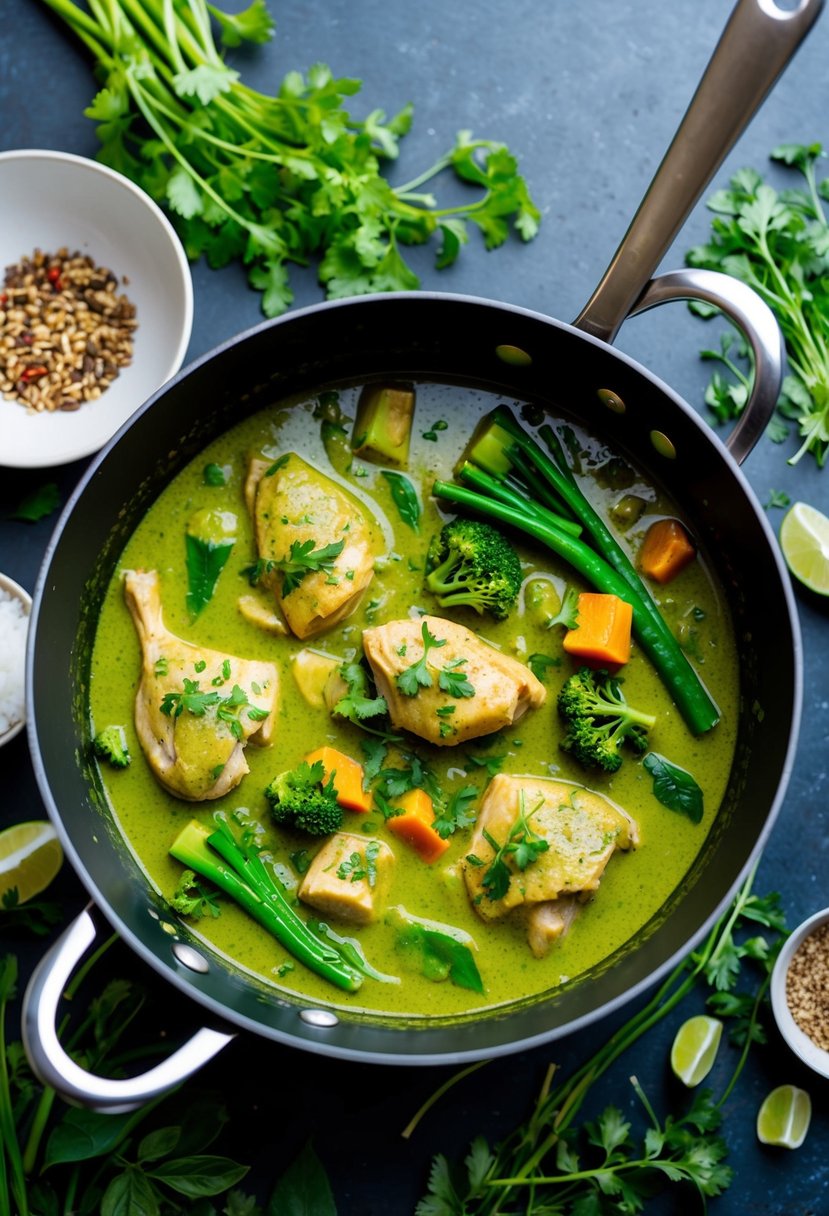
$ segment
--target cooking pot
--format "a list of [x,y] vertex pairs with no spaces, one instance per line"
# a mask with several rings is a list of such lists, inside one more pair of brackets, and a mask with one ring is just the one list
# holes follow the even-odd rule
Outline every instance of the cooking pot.
[[[103,1110],[128,1110],[185,1078],[243,1028],[290,1045],[343,1058],[399,1064],[451,1063],[523,1049],[586,1025],[631,998],[677,962],[720,913],[768,837],[786,786],[796,743],[801,687],[801,654],[794,598],[773,535],[739,466],[766,425],[778,395],[782,364],[781,337],[772,314],[749,289],[727,276],[685,270],[647,280],[728,149],[818,14],[823,0],[803,0],[795,12],[783,12],[766,0],[740,0],[660,171],[600,285],[573,326],[515,307],[474,298],[424,293],[366,297],[308,308],[244,333],[194,364],[149,400],[90,466],[57,525],[36,589],[26,666],[31,748],[40,790],[68,857],[94,901],[49,952],[30,982],[24,1005],[24,1039],[34,1071],[68,1100]],[[115,825],[90,757],[87,700],[90,658],[99,608],[127,536],[160,491],[215,435],[272,401],[386,376],[478,387],[568,413],[669,486],[708,551],[730,601],[739,653],[741,706],[735,758],[721,809],[694,867],[657,917],[624,948],[581,980],[533,1000],[454,1022],[425,1019],[408,1024],[315,1007],[281,994],[212,952],[168,913]],[[59,997],[71,972],[108,922],[159,973],[202,1006],[209,1023],[156,1070],[118,1081],[88,1075],[63,1052],[55,1030]],[[756,377],[750,403],[726,446],[664,382],[609,345],[624,318],[667,300],[693,297],[718,304],[744,331],[753,349]],[[510,346],[524,357],[503,358]]]

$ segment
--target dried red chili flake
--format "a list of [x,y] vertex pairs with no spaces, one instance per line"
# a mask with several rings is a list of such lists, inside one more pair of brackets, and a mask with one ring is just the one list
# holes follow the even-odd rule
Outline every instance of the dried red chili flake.
[[47,270],[46,275],[47,278],[57,292],[61,289],[60,273],[61,275],[60,267],[56,266],[52,266]]
[[48,368],[42,365],[35,365],[26,368],[21,374],[20,379],[27,382],[33,381],[48,373]]

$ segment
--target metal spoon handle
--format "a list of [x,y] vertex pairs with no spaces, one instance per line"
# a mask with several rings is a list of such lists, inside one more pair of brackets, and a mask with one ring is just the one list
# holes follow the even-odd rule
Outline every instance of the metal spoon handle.
[[794,11],[784,11],[771,0],[738,0],[683,120],[633,220],[597,288],[574,323],[579,328],[610,343],[699,198],[820,13],[825,0],[802,0]]

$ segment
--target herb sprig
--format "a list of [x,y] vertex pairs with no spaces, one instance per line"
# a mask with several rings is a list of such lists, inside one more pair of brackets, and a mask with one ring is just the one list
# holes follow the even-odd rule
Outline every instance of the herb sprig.
[[[826,156],[820,143],[779,145],[771,152],[771,159],[800,173],[806,187],[777,192],[755,169],[745,168],[732,177],[729,189],[717,191],[707,202],[714,214],[709,242],[689,250],[686,259],[691,266],[723,271],[750,285],[774,311],[785,338],[789,366],[771,435],[778,443],[788,435],[787,419],[795,422],[803,443],[788,463],[795,464],[809,451],[821,468],[829,455],[829,219],[823,204],[829,200],[829,178],[817,179],[817,162]],[[729,355],[733,338],[722,339],[720,351],[704,351],[704,357],[719,361],[735,379],[715,373],[705,397],[718,422],[739,416],[747,399],[749,381]],[[714,311],[708,306],[693,305],[694,311],[706,316]]]
[[315,539],[311,538],[305,541],[296,540],[291,543],[288,555],[280,559],[260,559],[243,569],[242,573],[247,576],[251,586],[256,586],[265,575],[275,572],[282,572],[281,593],[283,597],[297,589],[308,574],[320,571],[331,572],[336,559],[343,550],[345,542],[342,540],[317,548]]
[[[264,314],[277,316],[294,302],[287,265],[317,262],[319,278],[330,298],[418,287],[419,279],[401,255],[401,247],[439,239],[438,268],[454,264],[474,225],[490,250],[504,243],[512,226],[525,242],[536,234],[541,217],[506,146],[460,131],[452,148],[410,181],[393,188],[380,172],[381,161],[397,158],[399,138],[411,128],[411,105],[389,119],[377,108],[358,121],[345,108],[346,99],[359,92],[360,80],[334,77],[325,64],[287,73],[273,97],[243,85],[238,71],[225,62],[211,28],[211,16],[219,25],[219,42],[226,47],[269,41],[274,25],[262,0],[235,17],[204,0],[115,0],[86,9],[70,0],[43,0],[65,21],[90,51],[103,86],[84,113],[97,123],[100,160],[132,179],[173,215],[189,257],[204,255],[213,268],[238,258],[246,264],[251,285],[261,292]],[[446,168],[476,190],[473,201],[441,208],[426,186]]]

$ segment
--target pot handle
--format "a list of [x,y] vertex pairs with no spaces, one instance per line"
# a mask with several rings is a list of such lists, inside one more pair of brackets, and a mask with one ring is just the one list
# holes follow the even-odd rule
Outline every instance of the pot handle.
[[701,300],[716,307],[726,314],[742,332],[749,344],[753,355],[754,377],[752,388],[739,420],[726,441],[726,445],[737,464],[742,464],[764,431],[773,414],[779,395],[783,376],[785,352],[782,335],[774,314],[757,293],[739,280],[720,272],[696,269],[687,269],[660,274],[649,282],[628,314],[634,316],[660,304],[674,300]]
[[602,279],[574,324],[589,334],[611,342],[686,219],[724,159],[820,13],[825,0],[800,0],[795,9],[785,11],[772,0],[738,0],[689,106],[643,200]]
[[202,1027],[167,1059],[141,1075],[127,1079],[107,1079],[86,1071],[67,1054],[60,1042],[56,1030],[58,1007],[64,988],[74,969],[97,937],[97,927],[91,909],[87,907],[54,944],[39,963],[28,984],[22,1009],[22,1032],[25,1049],[33,1071],[42,1083],[54,1089],[68,1103],[104,1113],[120,1113],[134,1110],[183,1082],[211,1059],[236,1036],[232,1033]]

